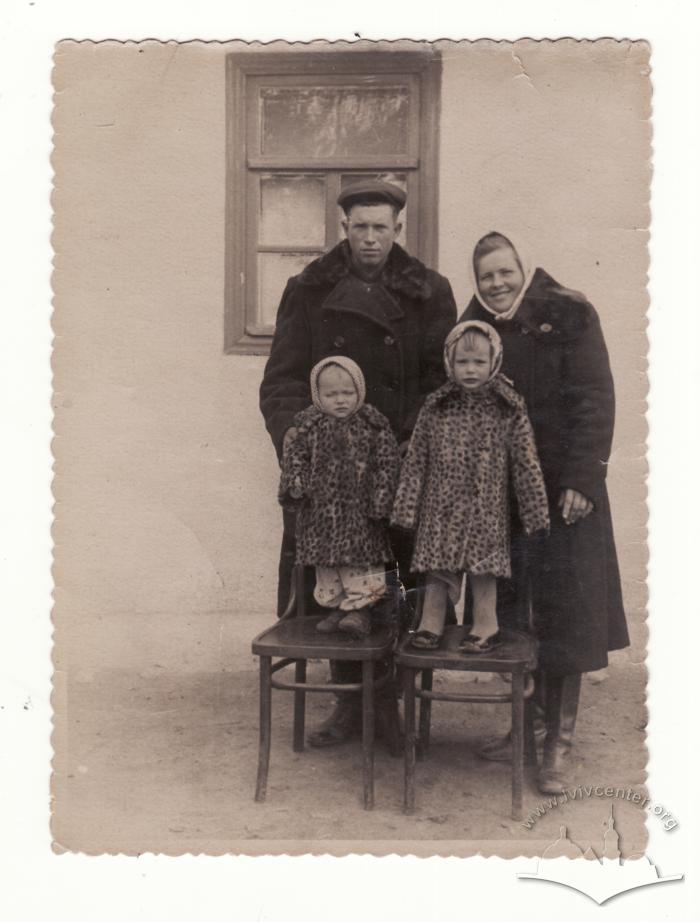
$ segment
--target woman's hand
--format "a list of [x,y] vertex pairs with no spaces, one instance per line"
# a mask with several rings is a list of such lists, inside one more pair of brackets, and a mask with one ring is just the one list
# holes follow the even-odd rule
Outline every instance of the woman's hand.
[[588,515],[593,510],[593,503],[582,494],[575,490],[571,489],[566,489],[560,494],[558,505],[562,512],[562,517],[566,524],[574,524]]

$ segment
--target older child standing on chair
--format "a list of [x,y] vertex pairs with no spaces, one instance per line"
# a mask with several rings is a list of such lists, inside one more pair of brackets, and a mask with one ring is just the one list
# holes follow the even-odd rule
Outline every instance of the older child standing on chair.
[[516,496],[521,520],[527,533],[549,529],[548,505],[543,478],[524,401],[499,372],[503,353],[499,334],[489,324],[473,321],[458,324],[447,337],[443,354],[449,381],[427,398],[420,413],[401,474],[391,522],[398,527],[416,531],[412,571],[426,573],[425,595],[421,622],[411,642],[418,649],[436,649],[444,629],[447,597],[458,602],[463,574],[467,573],[473,600],[473,626],[459,648],[466,654],[488,653],[501,643],[496,612],[496,578],[511,576],[509,533],[510,489]]

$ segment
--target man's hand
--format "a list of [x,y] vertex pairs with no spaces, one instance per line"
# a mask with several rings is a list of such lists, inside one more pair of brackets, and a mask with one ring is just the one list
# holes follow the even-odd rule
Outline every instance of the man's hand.
[[582,494],[575,490],[571,489],[566,489],[560,494],[558,505],[562,512],[562,517],[566,524],[574,524],[588,515],[593,510],[593,503]]
[[287,451],[288,447],[294,440],[297,437],[298,431],[296,427],[290,427],[285,433],[283,439],[283,452]]

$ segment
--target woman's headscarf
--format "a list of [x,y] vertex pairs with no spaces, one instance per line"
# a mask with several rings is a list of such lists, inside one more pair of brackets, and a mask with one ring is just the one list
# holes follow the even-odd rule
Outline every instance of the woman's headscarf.
[[474,252],[477,245],[473,248],[469,264],[470,276],[476,298],[485,309],[498,320],[503,321],[511,319],[517,311],[525,295],[534,275],[535,268],[532,264],[528,251],[516,240],[512,234],[507,234],[500,231],[491,231],[481,236],[480,241],[483,237],[496,233],[503,237],[508,241],[520,264],[524,278],[524,284],[508,311],[499,313],[490,307],[480,293],[474,263]]
[[310,387],[313,404],[317,409],[322,410],[319,393],[318,380],[322,371],[329,366],[338,365],[349,374],[353,382],[358,395],[358,402],[351,416],[358,411],[365,401],[366,391],[364,376],[359,366],[350,358],[340,355],[326,357],[318,362],[312,369],[310,375]]
[[455,378],[453,369],[454,355],[458,341],[471,330],[477,331],[487,337],[491,346],[492,355],[491,370],[488,378],[485,384],[493,380],[500,370],[502,362],[503,351],[501,338],[495,329],[489,324],[479,321],[465,321],[456,325],[449,333],[445,341],[443,354],[445,367],[448,378],[454,383],[458,383]]

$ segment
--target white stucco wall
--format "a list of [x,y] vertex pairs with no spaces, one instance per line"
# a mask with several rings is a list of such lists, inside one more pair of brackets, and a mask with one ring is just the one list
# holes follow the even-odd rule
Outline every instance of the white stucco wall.
[[[66,610],[104,616],[141,612],[146,643],[150,613],[258,612],[261,625],[273,613],[280,520],[276,499],[276,461],[256,405],[263,358],[223,355],[225,128],[224,56],[230,45],[101,45],[65,43],[56,53],[56,317],[57,601]],[[529,243],[537,261],[566,285],[584,290],[600,310],[618,386],[619,419],[610,475],[611,496],[629,612],[640,612],[644,602],[644,395],[645,232],[649,218],[644,203],[649,138],[643,47],[620,46],[613,52],[567,42],[567,46],[520,45],[517,60],[508,47],[445,45],[440,146],[439,270],[450,277],[460,306],[469,297],[465,253],[476,236],[494,227],[513,229]]]

